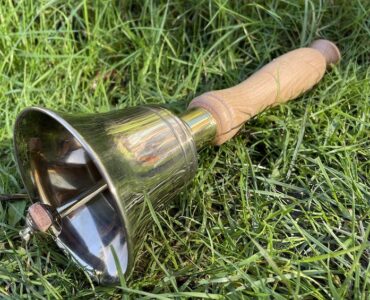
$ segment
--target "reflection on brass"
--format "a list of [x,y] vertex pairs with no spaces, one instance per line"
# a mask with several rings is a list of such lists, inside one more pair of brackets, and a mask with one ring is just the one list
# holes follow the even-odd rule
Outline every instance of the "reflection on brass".
[[[209,113],[202,109],[193,109],[179,118],[164,108],[147,106],[93,115],[78,115],[58,114],[50,110],[39,108],[28,108],[18,117],[15,130],[15,144],[17,161],[23,181],[32,200],[41,202],[46,210],[42,215],[50,214],[53,218],[49,232],[54,234],[59,246],[68,251],[77,262],[81,265],[94,277],[103,282],[117,282],[118,276],[115,255],[117,255],[120,269],[126,274],[132,269],[134,258],[148,229],[151,219],[147,201],[151,201],[151,206],[159,211],[193,179],[197,165],[197,150],[214,140],[216,132],[215,122]],[[20,234],[28,240],[35,228],[29,219],[26,229]]]
[[198,150],[211,143],[212,143],[216,135],[217,126],[216,122],[210,112],[202,108],[195,107],[189,110],[182,115],[181,118],[184,122],[190,129],[195,143]]

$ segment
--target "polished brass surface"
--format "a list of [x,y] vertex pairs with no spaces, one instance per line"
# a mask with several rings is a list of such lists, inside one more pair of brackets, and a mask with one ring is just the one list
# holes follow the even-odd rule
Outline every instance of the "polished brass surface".
[[[32,200],[42,202],[57,210],[61,210],[82,194],[89,193],[93,187],[102,187],[101,182],[109,187],[100,191],[85,203],[78,205],[61,219],[60,232],[56,232],[56,239],[59,246],[64,249],[97,280],[107,283],[118,282],[118,268],[127,274],[131,270],[136,253],[146,234],[152,218],[148,208],[149,203],[156,211],[166,207],[168,201],[178,194],[194,176],[197,165],[196,149],[191,130],[197,127],[187,125],[182,120],[165,109],[157,107],[138,107],[101,114],[81,115],[59,114],[43,108],[29,108],[23,111],[17,119],[14,135],[17,162],[23,181]],[[200,136],[196,129],[193,134]]]
[[92,199],[103,191],[108,188],[108,186],[104,181],[100,181],[92,187],[92,188],[81,194],[76,198],[74,198],[70,201],[57,208],[57,211],[61,218],[65,217],[74,211],[83,206]]
[[216,122],[210,112],[202,108],[195,107],[187,111],[180,117],[183,122],[188,126],[192,134],[195,143],[198,150],[212,143],[215,138],[217,130],[217,126]]

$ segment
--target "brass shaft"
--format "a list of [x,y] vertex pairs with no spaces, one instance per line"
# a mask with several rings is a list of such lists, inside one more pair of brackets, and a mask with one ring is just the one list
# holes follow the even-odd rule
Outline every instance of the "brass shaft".
[[198,151],[202,148],[210,144],[212,144],[216,136],[217,126],[216,122],[211,113],[204,109],[199,107],[198,107],[187,110],[184,114],[180,116],[181,120],[188,126],[193,136],[196,147]]

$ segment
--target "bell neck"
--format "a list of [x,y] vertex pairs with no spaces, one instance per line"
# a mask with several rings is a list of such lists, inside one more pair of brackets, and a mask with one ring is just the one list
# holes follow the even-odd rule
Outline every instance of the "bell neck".
[[204,109],[199,107],[195,107],[190,109],[180,116],[180,118],[186,125],[190,130],[192,134],[196,147],[198,151],[204,147],[212,144],[216,136],[217,128],[217,124],[211,113]]

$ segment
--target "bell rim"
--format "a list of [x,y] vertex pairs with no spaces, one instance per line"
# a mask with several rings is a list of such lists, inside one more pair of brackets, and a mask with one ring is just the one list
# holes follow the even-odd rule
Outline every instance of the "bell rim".
[[[128,220],[118,196],[113,182],[99,157],[87,141],[83,137],[63,116],[69,114],[59,113],[51,109],[37,106],[32,106],[24,109],[19,113],[16,119],[13,132],[13,143],[16,165],[24,185],[29,195],[30,193],[28,187],[25,181],[26,175],[21,162],[19,152],[17,141],[17,133],[20,127],[20,123],[25,116],[30,112],[38,112],[49,116],[61,125],[80,143],[91,159],[107,184],[109,190],[113,197],[115,203],[119,210],[119,214],[122,220],[122,227],[126,236],[128,253],[127,264],[126,270],[121,273],[127,278],[132,273],[133,267],[133,244],[132,237],[127,228]],[[82,266],[81,266],[89,275],[93,277],[100,283],[101,276],[95,273],[94,270],[91,272]],[[67,252],[73,258],[76,263],[80,265],[73,256],[67,249],[63,248],[62,250]],[[120,274],[118,273],[114,281],[115,282],[119,281]],[[33,203],[33,196],[29,198]],[[55,238],[59,241],[59,237]],[[59,246],[58,241],[57,244]]]

